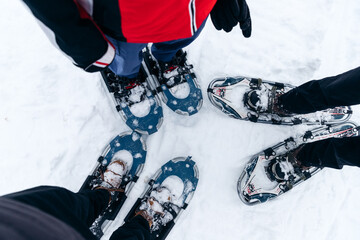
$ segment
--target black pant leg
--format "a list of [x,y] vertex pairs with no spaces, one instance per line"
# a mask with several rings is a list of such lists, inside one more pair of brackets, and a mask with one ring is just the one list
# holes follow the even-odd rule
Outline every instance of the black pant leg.
[[299,161],[301,161],[303,165],[307,166],[326,167],[338,169],[341,169],[344,165],[360,167],[360,136],[355,137],[341,138],[332,138],[324,140],[306,144],[303,147],[300,151],[297,157]]
[[339,106],[346,106],[360,104],[360,67],[336,76],[324,78],[325,79],[310,81],[286,93],[280,97],[280,101],[285,109],[295,113],[302,114],[309,113]]
[[144,218],[140,216],[137,216],[133,218],[132,217],[131,221],[127,222],[116,230],[112,235],[111,234],[110,240],[150,240],[150,229],[148,221],[144,219]]
[[47,186],[42,186],[3,196],[35,207],[51,215],[73,227],[76,230],[90,239],[94,237],[88,228],[89,228],[95,219],[107,205],[109,200],[109,193],[105,190],[88,190],[78,193],[74,193],[64,188]]

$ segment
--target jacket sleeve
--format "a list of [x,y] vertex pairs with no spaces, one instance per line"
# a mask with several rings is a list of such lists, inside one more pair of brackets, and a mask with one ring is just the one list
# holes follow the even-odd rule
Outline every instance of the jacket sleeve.
[[56,45],[67,55],[73,60],[74,64],[89,72],[101,71],[111,63],[115,55],[115,48],[107,39],[100,29],[85,10],[74,0],[23,0],[37,19],[44,25],[53,37]]

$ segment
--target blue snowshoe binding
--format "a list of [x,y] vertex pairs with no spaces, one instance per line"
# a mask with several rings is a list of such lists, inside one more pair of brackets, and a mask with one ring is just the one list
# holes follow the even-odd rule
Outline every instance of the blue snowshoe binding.
[[199,178],[198,169],[191,157],[179,157],[171,160],[164,165],[157,171],[149,182],[147,187],[144,192],[134,205],[126,217],[124,221],[127,222],[135,216],[141,215],[150,222],[151,239],[165,239],[177,221],[181,214],[187,207],[196,189]]
[[306,167],[296,160],[296,153],[302,145],[307,143],[335,137],[337,138],[358,136],[359,134],[357,125],[351,122],[347,122],[335,125],[322,126],[307,132],[301,136],[289,138],[275,145],[252,157],[250,161],[246,165],[238,181],[237,188],[240,199],[247,205],[252,205],[265,202],[285,193],[297,185],[305,181],[321,170],[319,167]]
[[262,123],[289,125],[303,124],[312,125],[337,124],[345,122],[351,117],[352,113],[351,108],[347,106],[334,108],[307,114],[299,114],[291,113],[281,108],[281,104],[279,104],[277,100],[279,96],[296,87],[289,84],[275,82],[262,80],[258,78],[239,77],[229,78],[214,79],[209,85],[208,90],[208,95],[209,99],[213,105],[229,116],[236,119],[245,120]]
[[153,90],[159,94],[162,100],[170,109],[179,114],[189,116],[198,112],[202,106],[203,100],[201,90],[196,78],[192,65],[187,64],[186,59],[186,52],[179,50],[170,62],[166,62],[157,61],[151,54],[149,47],[147,47],[143,52],[144,61],[143,62],[143,66],[149,77],[148,79],[149,83]]
[[100,186],[103,181],[103,175],[110,163],[119,160],[125,162],[127,166],[127,170],[122,178],[120,186],[116,191],[111,191],[111,200],[106,208],[98,217],[92,225],[90,229],[95,236],[100,239],[103,235],[110,222],[114,220],[120,210],[133,186],[138,179],[141,172],[142,172],[145,162],[147,152],[144,137],[140,134],[136,132],[126,132],[119,135],[114,138],[105,149],[102,155],[98,159],[98,161],[93,171],[87,178],[80,190],[80,192],[84,190],[92,190]]
[[150,89],[146,81],[146,76],[143,71],[143,69],[141,69],[138,76],[132,79],[116,76],[111,70],[107,69],[101,72],[104,81],[115,102],[116,108],[122,118],[131,129],[142,134],[152,134],[158,131],[163,121],[163,114],[161,102],[158,96],[151,94],[153,93]]

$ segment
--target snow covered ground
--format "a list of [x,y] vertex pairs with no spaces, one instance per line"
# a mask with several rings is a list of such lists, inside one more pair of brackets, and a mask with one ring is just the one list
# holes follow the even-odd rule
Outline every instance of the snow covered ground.
[[[209,21],[200,37],[188,48],[190,60],[195,67],[204,95],[204,105],[201,111],[193,117],[182,117],[164,107],[165,120],[159,132],[149,137],[147,161],[142,175],[124,206],[114,228],[120,225],[123,218],[143,189],[148,178],[163,164],[173,157],[192,155],[200,170],[200,181],[193,200],[169,236],[168,240],[223,239],[358,239],[360,235],[359,223],[360,169],[347,167],[340,171],[328,169],[322,171],[317,176],[274,201],[252,207],[244,205],[237,196],[236,181],[250,156],[292,135],[300,127],[269,126],[234,120],[227,117],[212,106],[206,97],[206,87],[213,78],[222,76],[247,75],[299,85],[309,80],[337,74],[358,66],[360,62],[360,3],[356,0],[341,1],[337,0],[279,0],[275,1],[249,0],[253,23],[253,36],[249,39],[244,39],[239,28],[230,33],[217,32]],[[19,1],[0,1],[0,27],[2,31],[0,41],[0,73],[0,195],[40,185],[53,185],[62,186],[74,191],[78,190],[106,144],[116,135],[128,129],[117,113],[103,88],[98,74],[88,74],[73,66],[71,62],[52,46],[40,29],[32,16]],[[360,108],[356,106],[352,120],[360,123]]]

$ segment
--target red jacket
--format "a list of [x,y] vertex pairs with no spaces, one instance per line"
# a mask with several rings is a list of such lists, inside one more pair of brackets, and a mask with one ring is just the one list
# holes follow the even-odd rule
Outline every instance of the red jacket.
[[50,0],[23,0],[29,7],[37,19],[41,21],[47,28],[54,43],[65,53],[70,57],[77,66],[81,67],[87,71],[98,71],[110,64],[115,55],[114,48],[106,38],[105,34],[122,41],[137,43],[162,42],[191,37],[206,18],[215,4],[216,0]]

